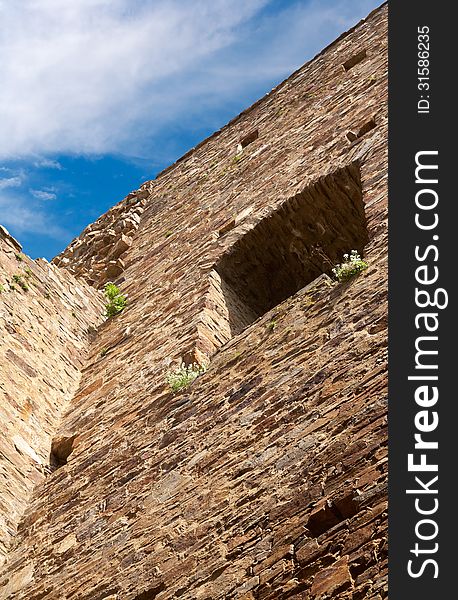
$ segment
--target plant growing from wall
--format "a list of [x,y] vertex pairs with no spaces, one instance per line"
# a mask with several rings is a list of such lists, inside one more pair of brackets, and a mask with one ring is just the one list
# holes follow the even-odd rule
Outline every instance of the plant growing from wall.
[[278,324],[276,320],[275,319],[271,319],[266,325],[266,328],[270,331],[272,332],[273,331],[276,329]]
[[125,308],[127,303],[127,299],[126,295],[122,294],[117,286],[112,283],[107,283],[104,288],[104,293],[107,300],[107,304],[105,306],[105,315],[109,318],[114,316],[119,313]]
[[351,250],[351,254],[343,254],[344,262],[335,266],[332,270],[333,273],[339,282],[346,281],[368,268],[368,264],[362,259],[356,250]]
[[12,277],[12,279],[24,290],[22,291],[27,291],[29,290],[29,286],[27,284],[24,280],[22,276],[23,275],[15,274]]
[[166,374],[166,380],[172,391],[177,392],[189,386],[195,379],[206,371],[206,367],[195,363],[187,365],[183,362],[178,368]]

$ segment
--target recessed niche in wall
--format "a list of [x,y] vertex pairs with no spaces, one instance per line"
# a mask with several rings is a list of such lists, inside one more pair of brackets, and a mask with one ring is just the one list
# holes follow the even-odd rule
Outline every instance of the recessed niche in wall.
[[52,471],[66,464],[69,457],[73,450],[74,444],[77,434],[73,434],[71,435],[60,435],[55,437],[52,441],[50,456],[50,467]]
[[242,149],[244,148],[253,142],[259,137],[259,133],[258,129],[254,129],[242,137],[239,142]]
[[359,63],[366,58],[367,54],[366,49],[363,49],[343,63],[343,65],[345,71],[349,71],[351,69]]
[[346,135],[348,140],[351,142],[355,141],[357,139],[362,137],[375,128],[377,124],[374,117],[373,117],[361,125],[359,129],[356,133],[352,131],[348,131]]
[[343,254],[353,249],[361,253],[368,239],[360,179],[359,165],[352,163],[306,187],[302,192],[287,200],[276,210],[264,218],[252,229],[235,242],[228,252],[224,254],[215,266],[216,275],[212,274],[214,287],[219,283],[218,301],[220,317],[229,320],[225,326],[221,323],[222,328],[229,331],[233,337],[259,317],[324,273],[331,274],[332,266],[341,261]]

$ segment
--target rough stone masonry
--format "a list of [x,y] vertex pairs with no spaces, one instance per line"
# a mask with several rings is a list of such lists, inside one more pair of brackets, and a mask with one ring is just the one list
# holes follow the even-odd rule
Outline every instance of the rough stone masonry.
[[[387,597],[387,449],[386,445],[387,355],[387,8],[384,4],[259,101],[91,225],[51,264],[23,256],[17,242],[2,228],[0,235],[0,390],[1,394],[0,551],[5,560],[0,575],[0,598],[23,600],[191,600],[382,599]],[[209,369],[187,388],[174,394],[166,383],[166,373],[181,362],[207,364]],[[369,268],[346,283],[332,278],[332,267],[352,248],[363,254]],[[114,280],[129,297],[125,311],[105,321],[101,286]]]

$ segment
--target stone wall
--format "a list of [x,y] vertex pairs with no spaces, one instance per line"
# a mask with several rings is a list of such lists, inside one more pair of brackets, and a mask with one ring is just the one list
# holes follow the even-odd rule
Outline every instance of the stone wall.
[[[38,486],[19,526],[14,548],[0,578],[0,598],[69,600],[264,599],[272,600],[333,598],[383,600],[386,596],[386,474],[387,116],[387,9],[384,5],[266,96],[151,182],[139,225],[123,255],[120,279],[129,304],[121,314],[101,325],[90,349],[80,386],[62,420],[56,439],[68,441],[63,462]],[[349,244],[363,252],[370,268],[346,284],[330,279],[330,265]],[[166,382],[166,372],[182,361],[208,363],[208,371],[185,390],[173,394]],[[287,264],[290,297],[280,297],[277,284],[270,286],[265,255],[257,252],[255,239],[272,254],[276,272]],[[82,276],[96,259],[87,251],[75,259]],[[257,283],[263,286],[270,302],[253,301]],[[90,249],[87,232],[77,242]],[[242,295],[237,276],[246,278]]]
[[52,260],[53,264],[62,267],[74,275],[85,279],[89,284],[99,288],[103,286],[106,282],[118,280],[125,267],[123,259],[132,242],[132,238],[139,225],[146,201],[150,194],[151,182],[147,182],[136,191],[132,192],[95,222],[87,226],[81,234],[59,255]]
[[33,261],[24,255],[19,244],[4,228],[0,228],[0,371],[0,431],[0,561],[2,563],[12,537],[15,535],[17,523],[22,516],[34,486],[42,482],[51,469],[50,464],[51,441],[63,412],[77,389],[92,329],[95,334],[95,326],[101,322],[102,304],[99,294],[86,285],[61,271],[43,259]]

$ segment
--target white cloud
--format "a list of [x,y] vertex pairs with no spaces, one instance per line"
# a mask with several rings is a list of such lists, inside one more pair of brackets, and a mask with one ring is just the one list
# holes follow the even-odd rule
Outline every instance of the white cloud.
[[41,168],[59,170],[63,170],[63,166],[56,160],[54,160],[47,158],[41,158],[37,160],[35,160],[32,165],[36,168]]
[[50,211],[41,207],[40,202],[44,200],[53,200],[57,198],[54,188],[36,189],[28,189],[24,184],[28,182],[29,176],[22,168],[3,167],[1,170],[10,174],[8,178],[0,178],[0,223],[14,231],[13,235],[18,236],[29,233],[42,235],[46,237],[66,241],[70,238],[70,233],[64,228],[55,223],[55,216]]
[[[374,6],[374,0],[285,1],[280,14],[271,15],[262,12],[270,0],[196,0],[189,2],[173,0],[44,0],[0,1],[0,79],[3,83],[0,98],[0,158],[67,153],[120,153],[126,155],[147,153],[171,124],[183,122],[192,127],[191,119],[210,119],[205,110],[243,94],[272,79],[284,77],[313,53]],[[59,163],[50,162],[45,168],[59,168]]]
[[29,189],[31,190],[29,190],[32,195],[39,200],[43,200],[46,201],[51,200],[55,200],[57,197],[56,193],[55,193],[51,191]]
[[133,0],[73,0],[67,3],[56,0],[24,0],[20,2],[0,0],[0,79],[3,85],[0,100],[0,121],[2,129],[0,155],[6,157],[31,153],[82,152],[101,152],[118,149],[127,128],[144,117],[144,95],[150,93],[152,87],[160,93],[162,79],[184,71],[202,58],[232,41],[234,28],[255,13],[266,0],[246,0],[235,9],[233,3],[226,0],[198,1],[186,3],[170,0],[145,1]]
[[21,176],[14,176],[12,177],[4,178],[0,178],[0,190],[13,187],[20,187],[22,184],[23,180]]
[[28,203],[23,198],[15,196],[9,196],[5,194],[0,194],[0,206],[1,222],[8,228],[14,231],[14,235],[16,236],[28,233],[39,234],[51,238],[66,241],[72,236],[69,232],[55,223],[53,217],[46,212]]

